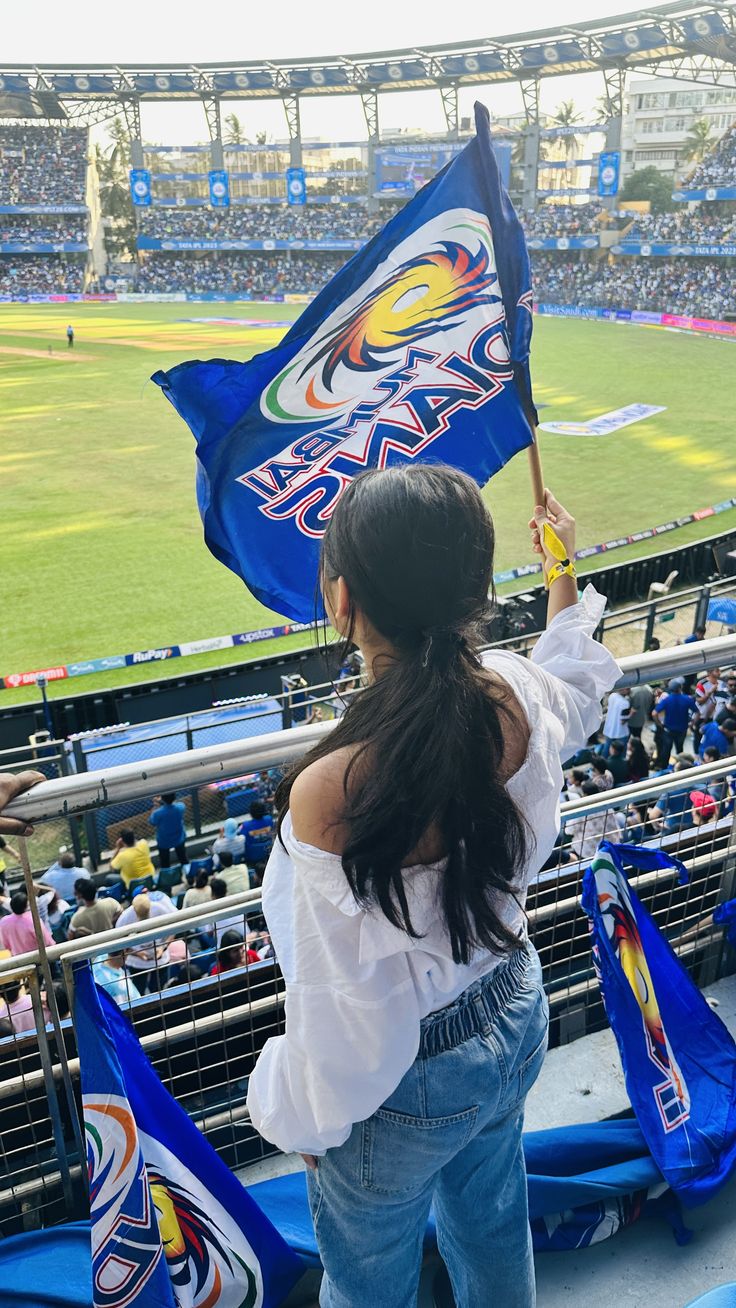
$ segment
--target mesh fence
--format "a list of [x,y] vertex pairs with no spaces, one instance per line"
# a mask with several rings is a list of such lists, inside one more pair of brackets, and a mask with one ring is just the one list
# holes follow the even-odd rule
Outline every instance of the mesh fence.
[[[110,937],[70,941],[51,950],[55,992],[60,993],[64,1046],[69,1063],[75,1112],[79,1112],[79,1074],[73,1024],[63,1013],[73,991],[72,960],[89,957],[98,979],[126,1010],[160,1078],[232,1168],[248,1166],[275,1153],[253,1130],[246,1110],[247,1079],[266,1039],[284,1030],[284,984],[266,932],[258,889],[243,894],[187,909],[171,918],[139,917],[129,906]],[[551,1009],[551,1044],[560,1044],[604,1026],[606,1020],[591,962],[587,919],[579,903],[583,875],[600,836],[663,848],[683,860],[689,875],[684,884],[669,870],[632,874],[632,885],[698,984],[706,984],[734,967],[734,957],[713,919],[713,908],[736,893],[736,849],[729,784],[734,762],[689,771],[686,786],[714,799],[703,814],[683,807],[678,827],[665,799],[684,790],[678,775],[572,802],[565,811],[561,837],[555,853],[530,887],[527,904],[530,935],[540,955]],[[4,1126],[0,1148],[0,1232],[5,1234],[86,1211],[82,1169],[74,1135],[72,1111],[62,1084],[59,1054],[41,1002],[43,985],[37,965],[29,967],[18,994],[8,988],[11,964],[0,962],[0,986],[7,1012],[0,1033],[0,1093]],[[173,899],[182,904],[182,889],[169,888]]]

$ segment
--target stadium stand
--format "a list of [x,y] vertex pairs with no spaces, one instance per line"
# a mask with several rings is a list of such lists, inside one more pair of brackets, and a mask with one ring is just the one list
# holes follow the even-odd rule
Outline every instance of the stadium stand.
[[87,131],[75,128],[10,126],[0,128],[0,158],[2,165],[0,176],[0,203],[26,205],[84,204],[85,196],[87,160]]
[[137,285],[139,291],[175,292],[179,291],[209,293],[240,294],[246,297],[275,296],[287,293],[316,293],[344,262],[344,257],[325,253],[315,255],[289,254],[213,252],[206,255],[153,253],[142,262]]
[[527,237],[540,238],[594,234],[598,229],[604,216],[608,213],[595,201],[578,205],[549,203],[541,204],[537,209],[523,212],[522,221]]
[[89,218],[85,203],[87,175],[87,132],[78,128],[29,126],[0,127],[0,206],[7,211],[0,214],[0,298],[9,299],[82,293],[89,240]]
[[688,179],[687,186],[693,189],[705,186],[736,186],[736,124],[733,124],[721,139],[715,149],[696,168]]
[[736,227],[736,213],[731,206],[723,205],[723,212],[718,212],[719,204],[701,204],[697,211],[659,214],[648,214],[637,216],[626,232],[626,238],[651,242],[704,243],[720,244],[732,241]]
[[736,294],[732,269],[726,260],[699,258],[660,258],[653,260],[630,258],[614,263],[541,252],[533,257],[535,297],[538,302],[558,305],[621,308],[721,319],[725,313],[736,310]]
[[311,205],[298,210],[284,205],[264,206],[252,205],[222,210],[198,209],[187,211],[167,209],[151,209],[140,214],[138,236],[148,236],[168,240],[316,240],[345,239],[365,241],[380,227],[381,220],[368,214],[363,206]]
[[78,294],[82,292],[84,280],[84,262],[54,255],[0,255],[0,297],[23,298],[32,295]]

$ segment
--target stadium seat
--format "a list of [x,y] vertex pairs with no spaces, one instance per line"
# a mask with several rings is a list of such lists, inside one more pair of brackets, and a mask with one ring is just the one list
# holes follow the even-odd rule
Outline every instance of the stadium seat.
[[185,875],[181,866],[178,864],[159,869],[155,888],[168,894],[185,880]]
[[714,1288],[690,1303],[686,1308],[736,1308],[736,1281]]
[[151,874],[147,876],[131,880],[127,889],[127,893],[130,898],[140,889],[146,889],[150,890],[154,889],[154,878]]
[[651,600],[664,597],[669,594],[673,584],[680,573],[675,569],[670,572],[664,582],[653,582],[650,584],[647,598]]
[[120,902],[126,894],[126,889],[125,884],[122,880],[118,880],[115,884],[109,885],[105,885],[99,888],[98,893],[98,898],[103,898],[112,897]]
[[58,925],[52,929],[52,936],[55,943],[62,943],[67,939],[69,924],[76,911],[78,906],[74,905],[65,911]]

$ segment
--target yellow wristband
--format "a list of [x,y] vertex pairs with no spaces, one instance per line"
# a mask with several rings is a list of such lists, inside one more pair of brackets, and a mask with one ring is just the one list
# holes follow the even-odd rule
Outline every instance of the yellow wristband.
[[543,542],[547,549],[554,557],[556,561],[551,565],[545,576],[545,584],[547,588],[562,575],[577,576],[573,561],[567,555],[566,548],[554,530],[548,522],[544,522],[542,529]]
[[554,563],[550,568],[545,579],[547,589],[560,577],[566,575],[576,578],[577,576],[576,570],[573,564],[568,558]]

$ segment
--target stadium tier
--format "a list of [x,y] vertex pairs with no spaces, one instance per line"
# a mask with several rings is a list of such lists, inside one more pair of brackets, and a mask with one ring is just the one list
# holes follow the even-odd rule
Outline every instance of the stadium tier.
[[0,298],[7,299],[75,294],[83,292],[89,247],[89,215],[86,203],[88,134],[79,128],[28,126],[0,126]]
[[[287,205],[282,190],[287,158],[281,146],[228,146],[226,153],[233,192],[232,205],[212,207],[207,190],[205,147],[193,147],[191,171],[174,171],[185,150],[169,155],[165,146],[152,147],[147,159],[151,204],[135,205],[137,259],[124,269],[127,288],[141,294],[277,299],[286,294],[314,295],[344,261],[372,237],[404,198],[395,189],[415,189],[458,146],[441,142],[414,147],[381,146],[385,190],[371,199],[367,192],[362,146],[350,142],[333,147],[320,172],[320,143],[305,144],[311,163],[306,178],[308,204]],[[732,288],[736,206],[733,201],[706,199],[660,214],[611,208],[589,194],[571,197],[562,173],[551,171],[561,186],[521,214],[532,254],[536,299],[541,303],[674,313],[719,318],[736,310]],[[115,290],[115,278],[105,281],[106,267],[92,267],[89,213],[84,199],[98,184],[94,169],[88,181],[87,132],[76,127],[0,126],[0,297],[7,300],[77,295],[99,287]],[[736,128],[730,128],[688,178],[687,188],[736,186]]]

